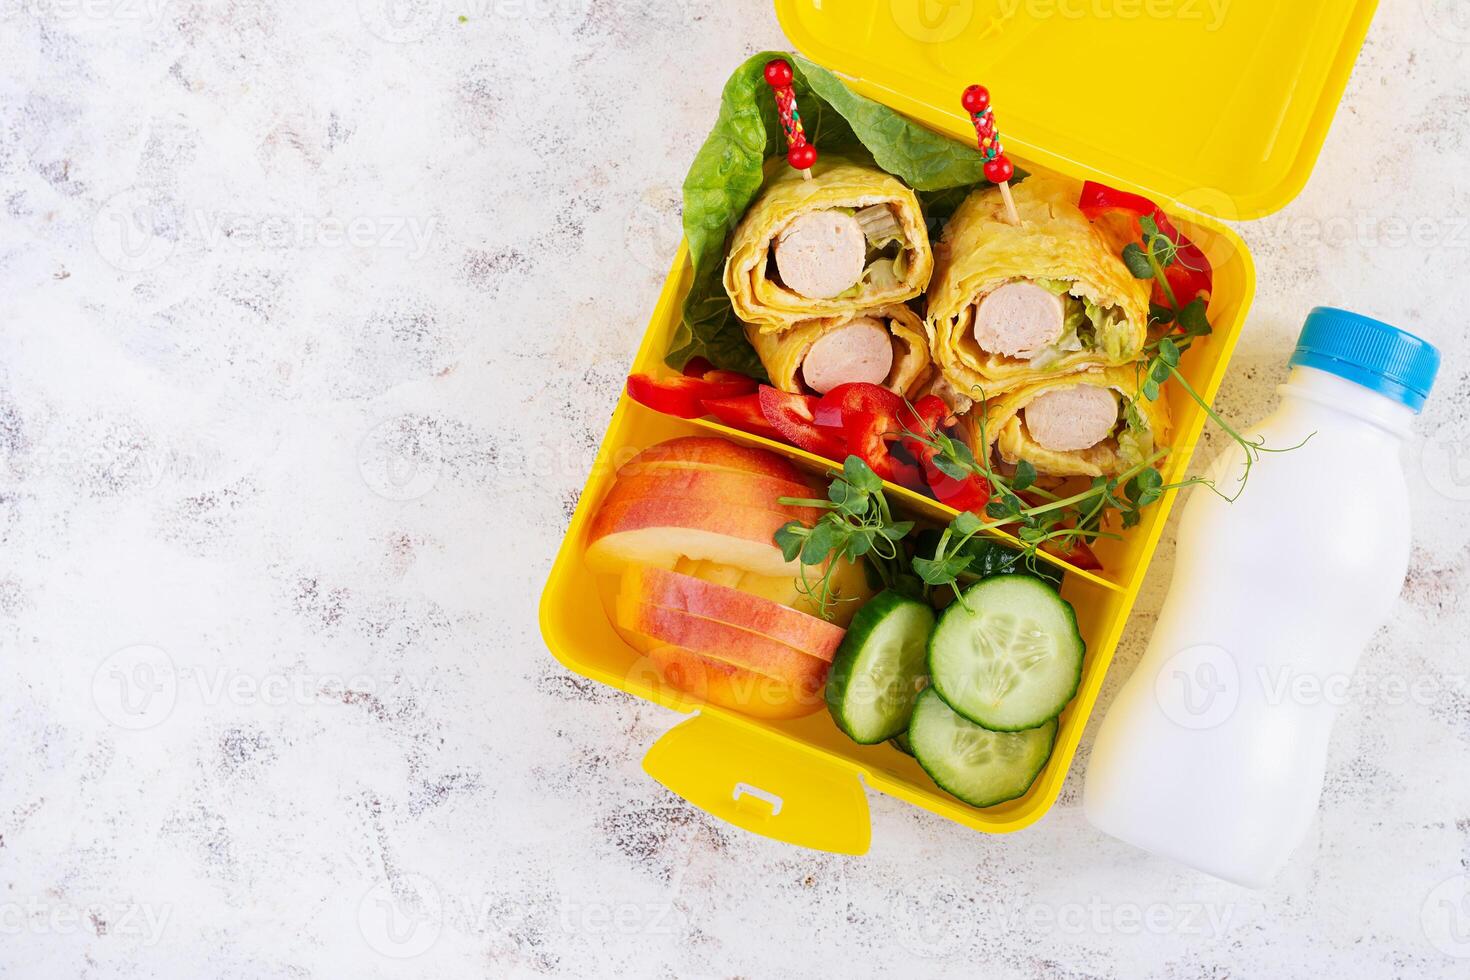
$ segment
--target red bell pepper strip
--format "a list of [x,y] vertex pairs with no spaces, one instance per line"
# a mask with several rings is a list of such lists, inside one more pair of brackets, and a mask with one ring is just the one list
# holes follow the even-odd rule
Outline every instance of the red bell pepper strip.
[[939,502],[960,511],[971,511],[981,516],[991,497],[991,488],[988,480],[976,474],[970,474],[961,479],[952,477],[939,468],[931,459],[924,463],[924,472],[930,491]]
[[[1201,249],[1178,231],[1164,212],[1154,202],[1143,196],[1117,190],[1097,182],[1089,181],[1084,184],[1079,200],[1079,208],[1088,219],[1095,221],[1106,215],[1116,214],[1132,219],[1134,236],[1141,241],[1143,233],[1138,223],[1142,217],[1152,217],[1161,232],[1179,247],[1175,262],[1164,270],[1177,307],[1181,308],[1202,294],[1211,294],[1213,286],[1213,274],[1209,260]],[[1158,305],[1174,308],[1160,285],[1155,281],[1152,302]]]
[[627,393],[637,402],[662,413],[682,418],[697,418],[706,413],[702,401],[737,397],[755,392],[757,385],[756,380],[735,373],[714,371],[701,378],[681,376],[660,380],[645,374],[630,375],[627,380]]
[[898,415],[904,406],[903,399],[888,389],[876,384],[856,382],[839,385],[820,397],[816,412],[816,423],[822,427],[845,431],[850,423],[859,421],[866,416],[880,415],[894,419],[896,432]]
[[703,356],[696,356],[689,359],[684,366],[681,373],[687,377],[702,378],[707,374],[715,370],[714,365]]
[[757,382],[753,379],[738,372],[716,369],[713,364],[703,357],[697,356],[690,359],[685,365],[681,373],[686,377],[717,383],[741,384],[748,386],[749,393],[754,393]]
[[[1078,207],[1089,220],[1095,220],[1103,214],[1122,213],[1138,218],[1145,216],[1163,217],[1161,210],[1153,201],[1141,195],[1121,191],[1096,181],[1085,181],[1079,197]],[[1164,230],[1162,222],[1159,229]]]
[[[1080,537],[1070,538],[1065,545],[1056,539],[1049,540],[1041,545],[1041,550],[1080,569],[1093,571],[1101,570],[1103,566],[1086,540]],[[1018,496],[1029,506],[1040,506],[1045,502],[1043,497],[1023,490]],[[1013,533],[1018,529],[1015,525],[1008,525],[1004,529]]]
[[782,439],[807,451],[840,463],[847,456],[843,442],[832,433],[816,426],[814,417],[817,400],[815,396],[787,392],[762,384],[758,390],[758,404],[765,419],[778,433]]
[[920,488],[925,484],[918,466],[892,455],[888,440],[896,430],[888,418],[874,415],[852,420],[846,428],[849,452],[864,460],[875,473],[884,480],[912,488]]
[[[914,438],[905,438],[904,445],[922,465],[925,481],[930,491],[937,500],[957,510],[981,513],[991,497],[991,486],[985,478],[973,473],[958,479],[947,474],[934,463],[938,450],[927,443]],[[926,395],[904,413],[905,427],[908,431],[922,434],[937,433],[949,425],[951,413],[946,403],[936,395]]]
[[1103,566],[1089,545],[1079,538],[1073,538],[1066,545],[1053,540],[1043,543],[1042,550],[1056,558],[1082,570],[1093,571],[1101,570]]
[[827,431],[840,432],[849,453],[862,459],[883,479],[912,488],[921,488],[924,484],[922,473],[916,465],[894,455],[889,445],[900,442],[901,416],[908,410],[904,398],[877,384],[855,382],[837,386],[819,399],[814,417],[816,424]]
[[749,394],[727,399],[704,399],[703,405],[708,414],[712,415],[722,423],[732,428],[780,442],[785,442],[783,435],[768,421],[763,413],[758,391]]
[[[910,407],[906,405],[901,415],[903,426],[907,431],[926,436],[934,434],[947,427],[951,421],[951,413],[949,407],[939,396],[931,394],[922,397]],[[903,442],[907,450],[922,463],[931,460],[938,451],[916,438],[904,438]]]
[[710,384],[739,387],[747,394],[754,394],[759,383],[754,379],[748,376],[737,372],[722,370],[715,370],[704,373],[702,380]]

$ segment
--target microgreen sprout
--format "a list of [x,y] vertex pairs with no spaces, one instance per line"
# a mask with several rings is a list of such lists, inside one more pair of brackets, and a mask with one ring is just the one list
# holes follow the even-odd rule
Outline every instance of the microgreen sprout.
[[[962,550],[979,533],[998,530],[1011,532],[1022,545],[1016,559],[1034,563],[1039,550],[1067,559],[1082,546],[1101,539],[1117,539],[1120,535],[1103,527],[1108,513],[1119,512],[1124,528],[1139,524],[1143,510],[1174,486],[1165,486],[1156,466],[1169,452],[1162,448],[1116,477],[1096,477],[1087,488],[1063,497],[1035,485],[1037,473],[1030,461],[1020,460],[1009,477],[986,460],[978,459],[968,445],[944,433],[931,430],[905,436],[936,450],[934,465],[956,479],[973,474],[990,482],[992,497],[982,516],[963,512],[950,525],[933,559],[915,559],[915,571],[927,585],[956,587],[957,575],[965,570]],[[982,392],[979,409],[972,414],[980,426],[980,445],[987,445]]]
[[1244,452],[1244,464],[1233,494],[1227,494],[1212,480],[1196,480],[1229,502],[1238,499],[1260,454],[1291,451],[1306,442],[1284,448],[1266,447],[1263,437],[1247,438],[1222,417],[1195,389],[1179,369],[1181,355],[1199,338],[1211,334],[1213,328],[1208,318],[1206,300],[1198,295],[1181,307],[1165,270],[1177,263],[1189,269],[1180,256],[1181,246],[1174,238],[1162,232],[1153,216],[1139,218],[1142,241],[1128,244],[1121,253],[1124,263],[1135,278],[1154,281],[1167,301],[1167,305],[1150,304],[1149,326],[1164,328],[1144,349],[1147,359],[1140,367],[1140,391],[1150,402],[1160,397],[1160,386],[1171,377]]
[[[1165,271],[1178,262],[1185,266],[1180,243],[1160,230],[1153,217],[1141,217],[1142,240],[1126,245],[1121,258],[1135,278],[1155,281],[1168,304],[1150,304],[1149,324],[1155,335],[1144,347],[1145,358],[1139,365],[1139,399],[1157,401],[1163,384],[1172,378],[1245,453],[1244,468],[1234,493],[1227,495],[1210,478],[1196,477],[1166,484],[1159,468],[1171,450],[1161,447],[1115,476],[1097,476],[1084,488],[1068,493],[1039,486],[1036,466],[1022,458],[1004,472],[988,458],[978,458],[969,443],[922,419],[910,404],[906,423],[894,435],[911,448],[924,447],[934,468],[954,481],[978,477],[988,483],[990,498],[982,512],[962,512],[940,533],[932,553],[913,556],[905,570],[903,540],[913,528],[913,521],[895,521],[882,489],[882,480],[859,458],[851,455],[831,483],[827,500],[782,498],[782,503],[827,511],[812,527],[793,520],[777,531],[776,540],[788,561],[801,560],[800,591],[814,600],[827,618],[836,602],[844,601],[832,581],[839,560],[865,559],[878,585],[914,593],[924,587],[952,590],[959,599],[962,579],[974,576],[975,538],[1005,531],[1020,542],[1020,550],[1002,560],[1001,570],[1022,561],[1034,572],[1039,551],[1076,565],[1096,541],[1121,537],[1112,527],[1131,528],[1141,524],[1144,511],[1167,493],[1200,483],[1230,502],[1238,498],[1260,453],[1291,451],[1265,446],[1263,438],[1247,439],[1208,404],[1179,369],[1182,356],[1199,338],[1212,334],[1205,298],[1198,296],[1181,306]],[[989,449],[985,392],[975,387],[976,404],[970,415],[978,429],[977,445]],[[1131,423],[1142,418],[1137,401],[1124,400],[1124,418]],[[814,581],[808,569],[822,570]]]
[[[811,508],[826,511],[811,527],[799,521],[788,522],[775,533],[775,541],[788,561],[800,561],[799,592],[814,601],[822,616],[830,619],[836,604],[854,597],[842,596],[832,581],[841,561],[854,562],[863,559],[881,587],[915,592],[913,583],[904,568],[902,541],[914,527],[914,521],[896,521],[884,493],[882,481],[861,458],[849,455],[840,473],[833,474],[826,499],[781,498],[782,505]],[[809,569],[821,571],[815,580]]]

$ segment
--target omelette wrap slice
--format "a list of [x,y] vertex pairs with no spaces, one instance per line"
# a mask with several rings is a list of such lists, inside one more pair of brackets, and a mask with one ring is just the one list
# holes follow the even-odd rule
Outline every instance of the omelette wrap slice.
[[731,236],[724,272],[724,285],[738,319],[767,333],[788,330],[803,321],[842,315],[908,301],[924,292],[933,270],[933,255],[917,194],[896,177],[876,169],[835,158],[822,158],[814,168],[810,181],[788,166],[778,166]]
[[1037,175],[1014,187],[1014,197],[1022,224],[1010,225],[1000,193],[992,188],[973,192],[954,214],[936,251],[936,268],[928,290],[928,325],[935,359],[948,382],[974,397],[998,395],[1035,379],[1088,368],[1124,365],[1138,359],[1147,336],[1150,283],[1134,278],[1120,258],[1124,244],[1107,229],[1088,220],[1076,205],[1081,185],[1064,177]]
[[1144,378],[1141,365],[1130,364],[1032,380],[984,403],[983,428],[977,415],[983,407],[965,418],[962,433],[977,458],[989,458],[992,451],[1001,463],[1030,462],[1041,476],[1117,476],[1149,459],[1157,449],[1167,446],[1171,423],[1166,403],[1146,399],[1138,389]]
[[766,369],[773,385],[783,391],[825,393],[838,385],[856,380],[881,384],[900,395],[910,396],[930,377],[932,364],[923,322],[907,305],[896,303],[878,309],[805,321],[778,333],[762,332],[758,326],[746,325],[747,336]]

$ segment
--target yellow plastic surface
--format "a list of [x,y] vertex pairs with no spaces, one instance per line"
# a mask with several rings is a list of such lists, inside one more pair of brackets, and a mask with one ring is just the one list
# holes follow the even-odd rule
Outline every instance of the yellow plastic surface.
[[840,853],[863,854],[869,847],[871,832],[866,795],[857,768],[827,765],[802,744],[704,713],[671,729],[653,745],[644,760],[645,770],[672,791],[711,814],[752,832],[801,846]]
[[[1213,218],[1172,207],[1205,181],[1227,189],[1239,214],[1262,213],[1282,205],[1306,178],[1373,7],[1371,2],[1268,3],[1263,0],[1231,0],[1221,37],[1196,37],[1179,24],[1098,21],[1043,23],[1022,0],[1004,0],[1016,14],[995,28],[990,0],[932,0],[930,14],[969,7],[981,26],[965,33],[916,36],[895,21],[914,14],[909,0],[777,0],[786,30],[806,53],[862,79],[854,86],[939,132],[968,140],[968,123],[954,102],[965,81],[984,80],[996,92],[998,116],[1016,163],[1034,171],[1047,167],[1149,193],[1210,257],[1216,274],[1210,316],[1216,331],[1187,352],[1180,367],[1197,392],[1214,399],[1256,288],[1253,263],[1239,236]],[[648,445],[681,435],[712,433],[783,454],[815,474],[830,465],[799,450],[702,420],[681,421],[648,410],[621,397],[541,599],[540,624],[550,650],[569,669],[655,703],[698,715],[661,737],[645,760],[648,771],[671,791],[739,827],[794,844],[843,853],[864,852],[870,835],[862,783],[979,831],[1004,834],[1038,820],[1056,800],[1176,495],[1168,492],[1121,541],[1100,543],[1101,573],[1068,569],[1062,593],[1075,607],[1087,650],[1079,693],[1063,714],[1053,754],[1031,790],[1020,799],[979,811],[941,792],[912,759],[887,745],[859,746],[842,734],[824,710],[790,721],[763,721],[697,702],[665,683],[653,663],[623,642],[599,608],[599,596],[612,587],[589,572],[582,559],[588,527],[619,466]],[[691,276],[686,247],[681,246],[631,371],[667,375],[663,361]],[[1172,483],[1184,474],[1207,416],[1177,385],[1166,386],[1176,431],[1164,478]],[[913,516],[947,523],[955,512],[913,492],[889,486],[890,499]],[[1154,67],[1173,79],[1147,107],[1119,102]],[[1255,67],[1233,82],[1227,69],[1232,59]],[[1052,57],[1023,59],[1022,41],[1034,52],[1044,41]],[[1161,64],[1147,52],[1165,43],[1172,55]],[[1109,59],[1089,53],[1099,44],[1120,51]]]
[[1110,183],[1229,220],[1260,217],[1284,207],[1303,187],[1320,150],[1373,14],[1377,0],[775,0],[776,12],[788,37],[804,55],[849,77],[858,91],[960,136],[974,135],[957,101],[964,86],[977,81],[990,87],[1005,145],[1017,155],[1068,174],[1099,173]]

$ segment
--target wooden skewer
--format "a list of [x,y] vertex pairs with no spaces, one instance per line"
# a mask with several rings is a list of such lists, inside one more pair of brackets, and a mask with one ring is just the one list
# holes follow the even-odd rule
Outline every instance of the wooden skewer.
[[1006,180],[1001,182],[998,186],[1006,207],[1008,222],[1014,226],[1021,226],[1021,221],[1010,186],[1010,181]]

